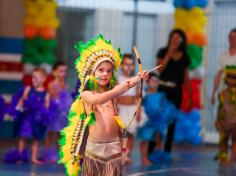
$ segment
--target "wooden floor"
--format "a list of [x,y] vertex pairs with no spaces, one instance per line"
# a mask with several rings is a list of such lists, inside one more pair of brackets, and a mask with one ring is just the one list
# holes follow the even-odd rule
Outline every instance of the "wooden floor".
[[[186,145],[176,146],[173,151],[173,163],[169,165],[165,165],[161,166],[154,165],[147,167],[143,167],[140,163],[140,154],[138,148],[139,148],[137,143],[132,154],[133,163],[131,166],[127,167],[125,173],[129,176],[152,176],[156,175],[161,176],[236,176],[236,167],[219,167],[217,163],[213,158],[217,151],[216,146],[205,146],[207,145],[197,147],[187,146]],[[64,169],[62,165],[53,164],[33,165],[29,163],[21,164],[5,164],[1,162],[0,165],[0,176],[61,176],[65,175]],[[1,141],[0,150],[0,158],[5,151],[11,147],[9,145],[15,144],[12,143]]]

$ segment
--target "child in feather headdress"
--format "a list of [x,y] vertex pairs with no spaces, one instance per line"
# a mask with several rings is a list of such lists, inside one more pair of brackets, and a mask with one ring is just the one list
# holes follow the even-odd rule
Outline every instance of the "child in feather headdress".
[[95,40],[92,40],[85,44],[81,42],[77,47],[80,53],[80,55],[76,62],[76,67],[79,73],[79,77],[81,82],[80,91],[80,97],[78,97],[72,105],[68,116],[69,120],[68,126],[61,132],[62,136],[61,140],[59,142],[61,145],[61,150],[60,154],[61,158],[60,162],[65,164],[67,171],[67,175],[78,175],[78,171],[80,170],[79,161],[83,158],[82,169],[82,176],[90,176],[99,174],[104,176],[108,175],[112,175],[116,176],[123,175],[122,164],[122,153],[121,134],[122,122],[120,118],[118,117],[114,102],[114,99],[139,83],[141,79],[147,79],[148,75],[147,71],[143,71],[136,76],[118,85],[115,85],[114,71],[117,70],[121,62],[120,54],[118,50],[114,50],[110,42],[105,40],[100,34]]
[[[225,67],[224,71],[225,75],[225,78],[226,88],[221,91],[219,95],[219,102],[217,118],[215,124],[215,126],[219,133],[220,138],[219,143],[219,155],[218,153],[219,160],[219,164],[224,165],[233,165],[236,160],[236,66],[232,65],[230,65]],[[231,152],[230,158],[228,158],[228,143],[230,139],[232,141]]]

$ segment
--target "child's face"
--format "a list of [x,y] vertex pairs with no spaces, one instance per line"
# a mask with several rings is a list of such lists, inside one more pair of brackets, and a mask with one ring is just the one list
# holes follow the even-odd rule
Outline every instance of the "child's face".
[[236,86],[236,78],[235,78],[228,76],[226,78],[226,82],[229,87],[231,87]]
[[229,37],[229,41],[230,45],[235,46],[236,44],[236,32],[232,32]]
[[150,77],[148,81],[147,82],[147,83],[149,87],[150,88],[157,89],[158,85],[158,80],[155,76],[151,76],[153,77]]
[[46,75],[40,71],[34,71],[32,74],[32,83],[33,87],[37,88],[38,87],[43,86],[44,83],[46,79]]
[[54,71],[55,77],[61,80],[65,80],[67,75],[67,66],[63,65],[60,66]]
[[121,66],[122,71],[127,75],[131,75],[131,74],[135,67],[134,66],[134,60],[130,58],[126,57],[124,58],[123,59]]
[[108,61],[105,61],[101,63],[97,68],[95,72],[95,77],[97,81],[98,85],[102,87],[107,86],[112,76],[113,72],[113,65],[112,63]]

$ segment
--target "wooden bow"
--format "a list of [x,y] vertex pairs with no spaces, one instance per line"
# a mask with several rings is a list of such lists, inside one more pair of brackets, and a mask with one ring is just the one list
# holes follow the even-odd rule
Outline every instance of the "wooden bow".
[[[141,107],[142,102],[143,86],[143,79],[141,79],[140,88],[138,102],[137,108],[132,118],[127,126],[127,130],[128,129],[137,115],[137,114]],[[142,66],[142,65],[141,61],[140,56],[135,46],[133,48],[136,58],[138,62],[139,72],[142,72],[143,71]]]

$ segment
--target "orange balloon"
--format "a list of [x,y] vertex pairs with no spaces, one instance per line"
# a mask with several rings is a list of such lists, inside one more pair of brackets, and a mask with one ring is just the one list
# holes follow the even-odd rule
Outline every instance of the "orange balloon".
[[198,34],[194,34],[193,37],[193,43],[198,45],[201,46],[207,45],[207,39],[205,35],[206,34],[200,33]]
[[36,36],[38,32],[37,33],[37,28],[34,27],[29,25],[26,25],[24,29],[25,38],[32,38],[36,37]]
[[187,39],[187,43],[190,44],[193,42],[193,37],[191,33],[187,32],[185,32]]
[[41,36],[45,39],[52,39],[56,37],[56,30],[52,28],[47,26],[48,27],[44,27],[40,29],[40,36]]

